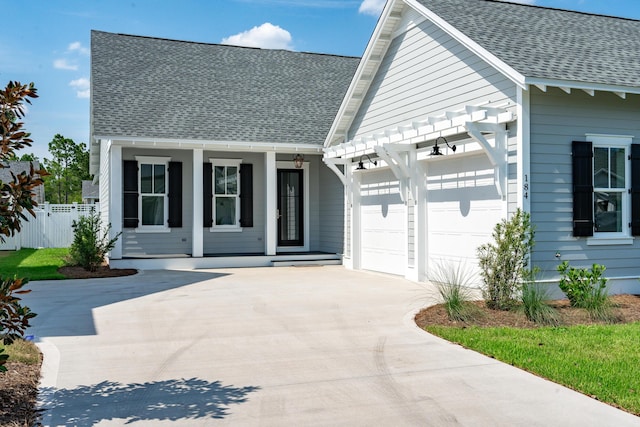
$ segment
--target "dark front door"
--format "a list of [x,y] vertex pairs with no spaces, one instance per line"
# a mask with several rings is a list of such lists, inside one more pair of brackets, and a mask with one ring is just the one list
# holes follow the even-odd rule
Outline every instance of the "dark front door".
[[303,171],[295,169],[288,170],[278,170],[278,246],[304,246],[303,225]]

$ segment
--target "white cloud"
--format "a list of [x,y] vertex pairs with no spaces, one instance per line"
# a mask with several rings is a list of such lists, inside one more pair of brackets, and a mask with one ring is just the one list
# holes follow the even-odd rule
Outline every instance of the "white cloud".
[[386,0],[363,0],[359,8],[359,13],[371,15],[375,16],[379,16],[385,6]]
[[82,46],[81,42],[75,41],[77,42],[74,42],[70,43],[67,49],[68,52],[77,52],[84,55],[89,55],[90,51],[90,49]]
[[90,83],[89,79],[85,78],[80,78],[71,81],[68,85],[76,89],[76,93],[78,98],[89,98],[90,94]]
[[288,31],[280,27],[267,22],[258,27],[254,27],[251,29],[238,34],[227,37],[222,40],[222,44],[236,45],[239,46],[264,48],[271,49],[283,49],[292,50],[292,36]]
[[57,59],[53,61],[53,65],[55,69],[67,70],[71,70],[75,71],[79,69],[77,64],[73,64],[69,62],[65,59]]

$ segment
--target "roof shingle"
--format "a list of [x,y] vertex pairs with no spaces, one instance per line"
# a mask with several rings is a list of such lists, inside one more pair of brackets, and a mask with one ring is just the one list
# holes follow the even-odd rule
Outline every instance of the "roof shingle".
[[228,141],[322,144],[357,67],[359,58],[179,41],[92,31],[92,132],[94,136],[163,138]]
[[640,21],[620,18],[490,0],[417,0],[422,4],[520,73],[526,77],[572,81],[586,83],[621,86],[640,87]]

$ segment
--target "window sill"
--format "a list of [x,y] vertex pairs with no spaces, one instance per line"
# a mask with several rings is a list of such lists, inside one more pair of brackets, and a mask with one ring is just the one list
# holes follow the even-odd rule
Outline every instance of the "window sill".
[[590,246],[618,245],[632,245],[634,241],[634,237],[614,237],[606,238],[592,237],[587,239],[587,245]]
[[160,226],[162,227],[143,227],[137,228],[135,229],[135,233],[139,233],[143,234],[148,233],[168,233],[172,230],[171,229],[166,227]]
[[213,233],[218,232],[224,232],[222,233],[228,232],[232,232],[230,233],[237,232],[242,232],[243,230],[243,228],[239,227],[230,228],[212,227],[208,229],[210,230],[209,231]]

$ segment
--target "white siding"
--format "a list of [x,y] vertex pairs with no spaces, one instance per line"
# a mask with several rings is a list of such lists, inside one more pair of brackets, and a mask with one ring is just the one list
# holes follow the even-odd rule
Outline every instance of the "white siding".
[[[556,267],[562,259],[577,267],[588,267],[595,263],[604,264],[607,268],[606,277],[639,276],[638,261],[640,254],[640,239],[636,239],[632,245],[588,246],[585,238],[572,237],[572,172],[571,142],[575,140],[585,140],[586,133],[603,134],[634,135],[633,143],[640,143],[640,95],[630,95],[624,100],[611,93],[596,92],[594,98],[579,90],[569,95],[559,89],[550,88],[546,94],[532,88],[531,96],[531,208],[532,220],[536,228],[536,242],[533,259],[534,264],[540,267],[545,278],[557,277]],[[560,261],[555,256],[556,252],[561,253]]]
[[321,164],[319,168],[318,194],[319,196],[319,230],[318,250],[331,253],[343,253],[344,223],[344,186],[337,176],[327,167]]
[[374,78],[361,107],[355,117],[349,133],[349,139],[371,134],[428,117],[459,109],[465,106],[490,102],[495,103],[516,102],[516,85],[430,22],[426,21],[401,34],[393,40]]

